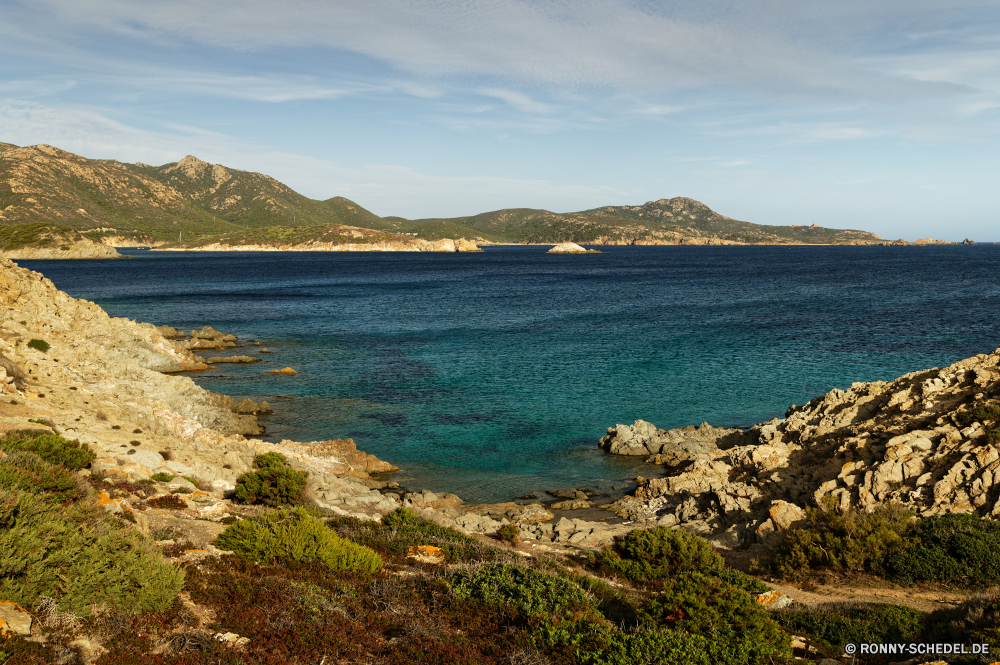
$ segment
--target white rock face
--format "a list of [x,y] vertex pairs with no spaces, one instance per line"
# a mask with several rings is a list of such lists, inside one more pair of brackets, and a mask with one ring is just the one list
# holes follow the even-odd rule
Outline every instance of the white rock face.
[[588,250],[577,244],[570,242],[564,242],[553,247],[546,253],[588,253]]

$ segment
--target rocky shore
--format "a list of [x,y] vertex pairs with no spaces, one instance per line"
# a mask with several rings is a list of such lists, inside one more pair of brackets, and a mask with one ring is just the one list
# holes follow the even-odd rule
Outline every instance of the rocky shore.
[[465,238],[453,239],[448,238],[432,241],[416,238],[409,239],[350,243],[311,241],[295,244],[244,244],[214,243],[198,246],[175,246],[154,248],[155,251],[254,252],[437,252],[441,253],[460,252],[479,252],[483,251],[475,242]]
[[504,524],[515,524],[522,540],[538,547],[605,547],[615,536],[641,525],[676,526],[705,536],[717,547],[735,548],[767,544],[773,534],[789,529],[804,517],[804,508],[830,502],[842,508],[865,509],[894,500],[914,507],[924,516],[950,512],[972,512],[992,516],[1000,515],[1000,459],[995,438],[981,422],[969,424],[964,415],[971,405],[1000,400],[1000,353],[975,356],[946,368],[911,373],[892,382],[858,383],[789,409],[785,417],[742,430],[700,425],[665,431],[643,421],[612,427],[598,444],[610,454],[642,456],[650,467],[634,492],[607,506],[607,519],[594,519],[594,498],[581,488],[550,490],[550,499],[483,505],[467,504],[457,495],[407,490],[385,476],[397,467],[357,450],[353,440],[266,443],[256,416],[270,411],[267,404],[210,393],[179,372],[209,367],[195,351],[236,348],[241,340],[209,328],[189,332],[111,317],[93,303],[69,297],[41,275],[0,259],[0,430],[13,430],[42,424],[61,435],[90,445],[98,454],[91,471],[140,479],[160,473],[197,479],[204,495],[194,507],[205,520],[217,521],[227,514],[236,477],[250,470],[254,456],[268,451],[284,454],[295,468],[309,472],[308,498],[334,513],[372,520],[403,505],[438,523],[470,533],[493,534]]

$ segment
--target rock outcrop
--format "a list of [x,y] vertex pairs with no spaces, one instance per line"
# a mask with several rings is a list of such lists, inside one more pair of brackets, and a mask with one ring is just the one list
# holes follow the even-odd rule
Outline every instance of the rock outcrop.
[[311,241],[295,244],[232,244],[224,242],[216,242],[199,246],[163,247],[155,248],[155,251],[194,251],[283,252],[431,252],[444,253],[467,252],[479,252],[483,251],[475,242],[464,238],[430,241],[417,238],[397,238],[365,242],[331,242]]
[[573,242],[563,242],[551,248],[547,253],[602,253],[598,250],[592,249],[589,250]]
[[950,512],[972,512],[991,517],[1000,517],[1000,411],[988,408],[1000,402],[1000,351],[965,359],[945,368],[910,373],[891,382],[855,383],[847,390],[834,390],[801,406],[791,406],[784,417],[742,431],[713,428],[707,425],[664,431],[642,421],[609,429],[599,446],[611,453],[649,456],[648,461],[664,472],[639,479],[640,488],[613,506],[622,517],[682,526],[715,539],[717,544],[732,545],[767,540],[771,534],[789,529],[804,517],[803,508],[817,505],[863,510],[894,500],[926,516]]

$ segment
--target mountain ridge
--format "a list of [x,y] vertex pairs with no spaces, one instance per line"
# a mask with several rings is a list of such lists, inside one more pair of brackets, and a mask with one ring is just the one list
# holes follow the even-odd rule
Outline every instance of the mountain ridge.
[[324,200],[310,199],[268,175],[205,162],[193,155],[159,166],[105,159],[89,159],[45,144],[23,147],[0,142],[0,226],[41,222],[75,229],[92,240],[120,246],[191,242],[203,245],[221,237],[286,235],[289,228],[316,229],[295,234],[299,242],[309,242],[308,235],[329,235],[331,228],[348,227],[377,230],[432,242],[450,238],[470,238],[479,243],[582,243],[595,245],[720,244],[887,244],[875,233],[810,226],[771,226],[737,220],[717,213],[702,202],[685,197],[649,201],[641,205],[604,206],[576,212],[560,213],[534,208],[507,208],[462,217],[409,219],[392,216],[382,218],[353,201],[337,195]]

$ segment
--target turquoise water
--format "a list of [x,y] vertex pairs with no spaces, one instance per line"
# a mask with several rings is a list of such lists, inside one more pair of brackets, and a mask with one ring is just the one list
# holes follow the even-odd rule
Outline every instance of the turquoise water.
[[[663,428],[708,421],[714,425],[747,425],[782,415],[787,407],[856,381],[883,380],[993,350],[1000,344],[1000,247],[608,247],[600,255],[546,255],[546,247],[494,247],[481,254],[183,254],[134,251],[131,261],[20,262],[43,273],[70,294],[97,302],[111,314],[189,329],[205,325],[267,343],[268,365],[228,366],[191,376],[209,390],[270,401],[276,413],[264,421],[271,440],[353,437],[361,448],[403,468],[396,478],[408,486],[455,492],[470,500],[499,500],[554,487],[622,487],[633,476],[651,471],[639,461],[607,457],[594,447],[607,427],[644,418]],[[288,366],[301,372],[294,377],[265,375],[264,370]]]

